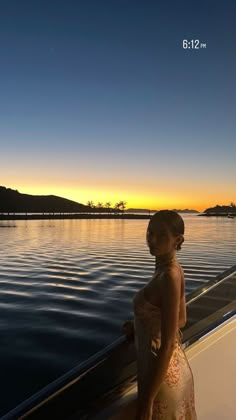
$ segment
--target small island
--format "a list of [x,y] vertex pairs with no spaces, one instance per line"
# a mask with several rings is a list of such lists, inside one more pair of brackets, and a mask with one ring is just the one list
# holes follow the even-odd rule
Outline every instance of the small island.
[[206,209],[204,212],[199,214],[198,216],[208,216],[206,217],[215,216],[219,216],[224,217],[235,218],[236,216],[236,205],[232,202],[231,201],[230,205],[217,205],[214,207]]

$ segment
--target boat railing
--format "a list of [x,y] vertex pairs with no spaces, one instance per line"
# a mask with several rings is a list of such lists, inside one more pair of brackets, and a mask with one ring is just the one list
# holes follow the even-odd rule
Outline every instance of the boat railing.
[[186,295],[186,304],[187,306],[197,299],[199,298],[212,289],[218,286],[221,282],[225,282],[226,281],[236,273],[236,265],[233,265],[233,266],[226,270],[220,273],[213,279],[208,281],[207,284],[204,284],[198,288]]
[[224,323],[236,315],[236,299],[229,304],[219,309],[215,312],[191,326],[183,332],[183,338],[182,342],[184,348],[186,348],[204,337],[209,333],[220,327]]

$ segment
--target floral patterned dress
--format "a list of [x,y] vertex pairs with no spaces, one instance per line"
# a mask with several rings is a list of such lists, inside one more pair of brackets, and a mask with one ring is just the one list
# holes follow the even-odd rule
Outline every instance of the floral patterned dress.
[[[179,329],[175,341],[175,345],[164,380],[161,385],[153,403],[153,413],[152,420],[197,420],[195,408],[194,387],[194,382],[192,372],[183,348],[181,341],[182,333]],[[145,389],[145,384],[148,379],[148,373],[150,357],[150,351],[158,357],[157,351],[160,347],[161,343],[161,309],[147,301],[144,294],[144,287],[135,294],[133,301],[135,336],[135,345],[137,352],[138,393],[141,394],[143,389]]]

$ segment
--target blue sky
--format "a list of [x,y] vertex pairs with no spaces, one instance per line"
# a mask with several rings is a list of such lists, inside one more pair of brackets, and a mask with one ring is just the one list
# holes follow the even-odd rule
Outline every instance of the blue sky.
[[[107,201],[126,200],[129,206],[147,206],[151,208],[195,208],[203,210],[209,205],[226,204],[235,199],[235,136],[236,132],[235,103],[235,84],[236,64],[235,51],[236,29],[236,6],[234,1],[131,1],[127,0],[93,1],[23,1],[0,1],[0,93],[1,185],[36,194],[56,194],[84,203],[88,200]],[[183,39],[198,39],[208,47],[197,50],[185,50],[182,46]]]

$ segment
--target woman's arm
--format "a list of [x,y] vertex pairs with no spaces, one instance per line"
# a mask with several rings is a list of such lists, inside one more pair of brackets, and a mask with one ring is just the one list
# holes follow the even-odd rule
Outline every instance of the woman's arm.
[[179,314],[179,328],[183,328],[186,324],[187,320],[186,308],[185,289],[184,271],[183,270],[181,266],[181,296]]
[[165,377],[172,354],[173,353],[174,345],[179,326],[179,308],[181,292],[181,280],[178,272],[171,268],[166,274],[164,279],[161,300],[161,306],[162,310],[161,314],[161,346],[157,353],[157,357],[150,352],[150,365],[149,377],[148,375],[145,395],[140,396],[143,403],[148,406],[154,399]]

